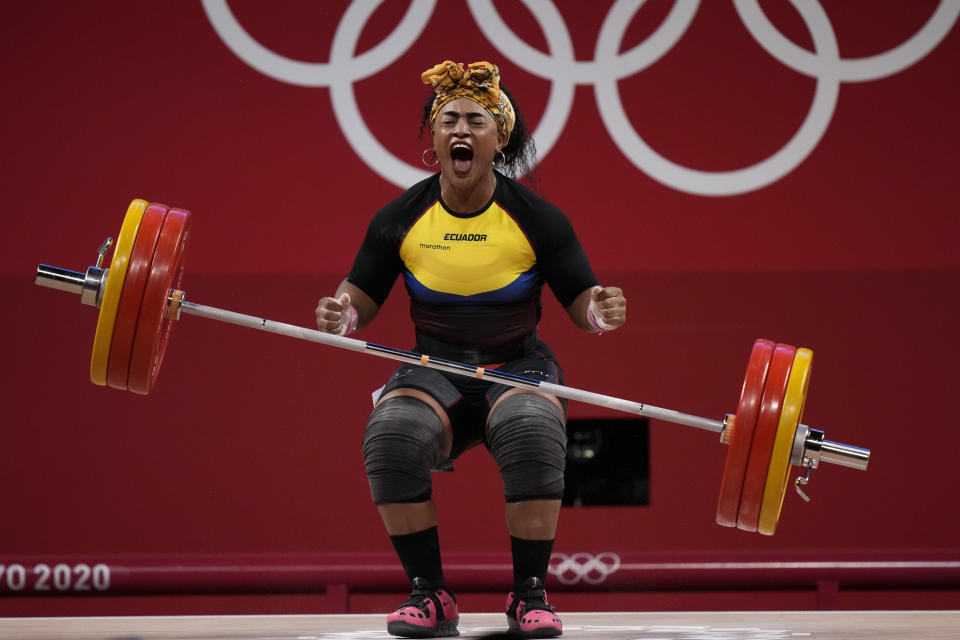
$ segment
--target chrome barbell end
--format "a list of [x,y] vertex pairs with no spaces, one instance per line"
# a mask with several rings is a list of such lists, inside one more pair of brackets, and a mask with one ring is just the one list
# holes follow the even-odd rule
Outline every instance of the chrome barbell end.
[[859,470],[866,470],[868,466],[871,452],[867,449],[830,441],[824,439],[824,432],[799,424],[795,438],[794,448],[791,457],[791,463],[804,467],[805,473],[795,479],[795,488],[797,492],[804,501],[809,502],[810,498],[802,488],[809,484],[811,478],[812,470],[818,468],[821,462],[833,464]]
[[90,306],[99,307],[102,301],[103,287],[109,269],[104,269],[94,266],[88,267],[86,274],[48,265],[41,264],[37,267],[34,284],[80,295],[82,304]]

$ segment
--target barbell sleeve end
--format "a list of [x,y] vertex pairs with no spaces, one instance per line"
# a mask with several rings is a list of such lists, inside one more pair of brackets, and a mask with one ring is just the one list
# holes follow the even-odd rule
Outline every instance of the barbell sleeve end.
[[799,425],[809,431],[804,444],[801,467],[805,470],[804,474],[797,477],[794,484],[798,494],[804,501],[809,502],[811,497],[803,490],[810,483],[812,471],[817,468],[821,462],[825,462],[859,470],[867,470],[871,451],[860,447],[824,440],[822,431]]
[[103,289],[102,284],[109,269],[102,269],[96,266],[90,266],[84,274],[67,269],[42,264],[37,267],[34,284],[80,295],[82,303],[89,306],[99,307],[101,302]]
[[48,265],[40,264],[37,268],[35,276],[35,284],[46,287],[77,294],[82,294],[85,277],[84,274],[61,268]]
[[871,453],[870,450],[850,445],[825,440],[821,443],[820,458],[820,462],[827,462],[838,465],[859,470],[867,470]]
[[800,451],[795,450],[793,459],[798,461],[793,464],[817,468],[821,462],[825,462],[853,469],[864,470],[868,467],[871,451],[867,449],[826,440],[823,431],[811,428],[804,425],[799,425],[798,436],[803,432],[804,436],[802,442],[798,437],[795,445]]

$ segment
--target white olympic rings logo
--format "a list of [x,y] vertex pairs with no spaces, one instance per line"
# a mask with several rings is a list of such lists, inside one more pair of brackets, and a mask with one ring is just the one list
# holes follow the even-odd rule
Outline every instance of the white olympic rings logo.
[[583,552],[568,555],[560,553],[553,553],[548,569],[549,573],[557,577],[558,581],[565,585],[572,585],[581,581],[590,585],[596,585],[603,582],[621,567],[621,559],[616,553],[606,552],[595,555]]
[[[684,34],[698,8],[700,0],[676,0],[665,20],[645,41],[622,53],[619,48],[627,28],[646,0],[616,0],[605,17],[596,42],[593,61],[576,61],[569,30],[557,7],[550,0],[522,0],[546,38],[548,55],[522,41],[503,20],[491,0],[467,0],[468,7],[482,33],[502,54],[531,74],[552,81],[546,108],[534,134],[541,159],[546,156],[557,141],[569,117],[576,85],[592,85],[601,118],[614,143],[633,165],[656,180],[679,191],[708,196],[736,195],[760,189],[782,178],[799,165],[819,143],[833,116],[841,82],[865,82],[893,75],[923,58],[941,42],[960,15],[960,0],[942,0],[923,27],[903,43],[883,53],[859,58],[841,58],[832,24],[818,0],[790,0],[811,34],[814,52],[807,51],[782,35],[763,13],[758,0],[732,0],[738,15],[752,37],[774,58],[791,69],[817,80],[812,102],[804,122],[789,141],[774,154],[749,167],[728,171],[701,171],[679,165],[657,153],[636,132],[624,110],[617,83],[651,66],[672,48]],[[226,0],[203,0],[203,7],[216,32],[230,50],[251,67],[276,80],[308,87],[329,87],[336,121],[352,147],[374,172],[402,189],[430,175],[391,154],[372,134],[360,114],[352,83],[380,72],[407,51],[419,37],[433,13],[437,0],[413,0],[394,32],[371,49],[355,56],[358,40],[365,24],[383,0],[354,0],[343,15],[335,33],[328,63],[308,63],[284,57],[266,48],[249,35],[230,10]]]

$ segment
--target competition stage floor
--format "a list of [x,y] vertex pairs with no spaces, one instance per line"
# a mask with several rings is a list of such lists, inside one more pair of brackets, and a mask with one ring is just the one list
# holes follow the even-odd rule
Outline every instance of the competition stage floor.
[[[871,640],[904,639],[940,640],[960,638],[960,611],[805,611],[800,612],[620,613],[567,612],[563,614],[564,639],[629,640],[775,640],[800,638],[816,640],[858,639]],[[309,640],[387,639],[395,637],[385,633],[385,615],[349,615],[106,617],[63,618],[0,618],[0,638],[26,640]],[[505,619],[502,613],[461,614],[459,636],[470,638],[494,638],[505,631]]]

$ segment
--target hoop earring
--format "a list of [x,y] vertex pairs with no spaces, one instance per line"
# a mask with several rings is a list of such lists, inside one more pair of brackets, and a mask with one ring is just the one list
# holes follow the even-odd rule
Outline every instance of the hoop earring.
[[504,166],[506,162],[506,157],[502,150],[498,149],[496,153],[500,155],[500,161],[498,165],[496,155],[492,162],[493,168],[500,168]]
[[[424,165],[428,167],[434,167],[439,163],[439,159],[434,149],[431,147],[423,151],[421,159]],[[433,152],[433,162],[431,163],[427,161],[427,154]]]

